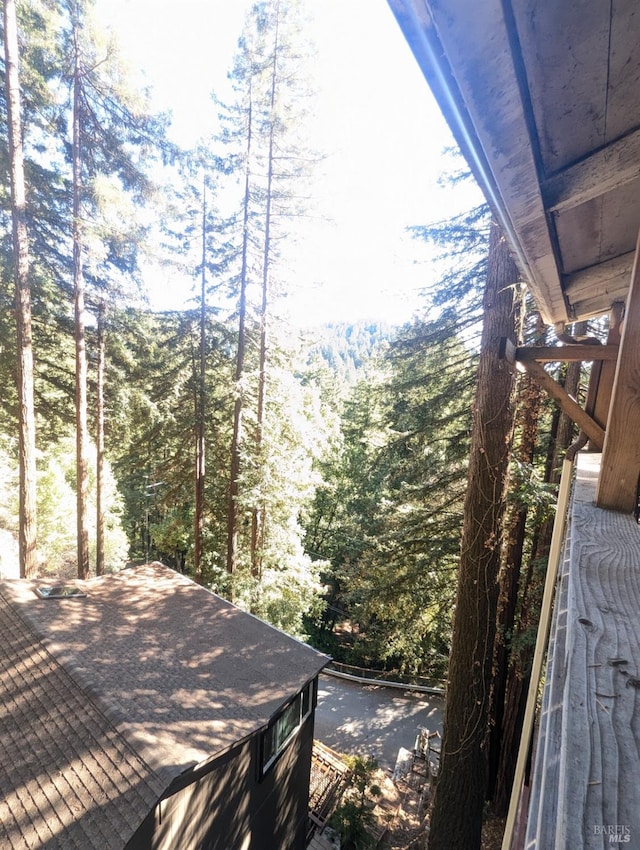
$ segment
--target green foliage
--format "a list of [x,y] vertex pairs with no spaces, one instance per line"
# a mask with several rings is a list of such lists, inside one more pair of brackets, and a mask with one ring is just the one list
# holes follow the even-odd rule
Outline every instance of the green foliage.
[[[300,36],[300,3],[258,2],[249,13],[231,74],[233,93],[229,103],[218,102],[218,133],[193,152],[185,152],[164,195],[162,230],[165,256],[171,255],[171,285],[182,278],[186,290],[204,274],[206,469],[203,570],[205,584],[286,630],[299,635],[313,631],[315,641],[351,661],[440,674],[446,657],[471,404],[474,334],[480,312],[477,293],[484,271],[485,210],[477,209],[464,219],[413,231],[439,245],[448,265],[439,286],[425,296],[431,316],[402,330],[357,323],[316,329],[300,342],[278,315],[284,311],[280,271],[286,263],[292,221],[308,211],[305,176],[315,157],[303,140],[304,114],[312,102],[300,55],[309,53]],[[70,317],[71,278],[69,100],[75,23],[80,47],[83,159],[82,189],[84,261],[89,311],[106,301],[106,453],[114,474],[110,565],[115,568],[123,559],[123,529],[131,558],[156,558],[186,572],[193,572],[194,508],[194,426],[199,395],[199,310],[154,315],[136,308],[138,264],[153,217],[140,210],[156,198],[150,167],[177,154],[164,138],[166,118],[150,114],[146,97],[124,74],[114,45],[91,25],[91,1],[22,4],[27,165],[29,200],[40,485],[41,539],[50,569],[68,569],[75,530],[73,447],[69,442],[74,400],[73,326]],[[238,568],[232,583],[225,571],[230,454],[235,398],[244,403],[240,447]],[[14,535],[16,507],[12,500],[16,398],[12,388],[5,393],[0,425],[7,495],[0,505],[0,528]],[[14,387],[12,288],[5,282],[0,289],[0,371],[4,386]],[[1,280],[8,281],[9,239],[0,239]],[[235,358],[241,334],[247,350],[238,381]],[[257,514],[265,518],[259,542],[251,538]],[[260,378],[266,378],[266,404],[258,414]],[[91,365],[96,343],[89,323],[86,340]],[[0,213],[8,225],[6,185],[0,198]],[[338,625],[347,625],[348,640],[337,643]],[[6,163],[6,143],[0,141],[0,158]],[[0,93],[0,120],[4,121],[4,94]]]
[[345,792],[341,801],[331,818],[330,823],[340,837],[344,850],[362,850],[374,846],[375,840],[370,831],[375,823],[373,811],[376,799],[382,791],[373,779],[379,765],[373,758],[354,756],[347,759],[347,765],[350,771],[349,786]]
[[[132,312],[113,314],[109,348],[111,360],[107,387],[109,414],[106,443],[113,459],[125,503],[124,519],[132,558],[156,558],[188,573],[192,567],[193,525],[193,467],[194,353],[198,334],[196,313],[151,315]],[[242,517],[243,556],[233,588],[235,601],[293,634],[303,635],[302,613],[319,606],[318,568],[302,550],[300,517],[312,496],[317,478],[312,462],[324,446],[327,428],[313,382],[303,381],[293,355],[282,351],[280,364],[270,372],[272,392],[268,407],[263,451],[258,462],[247,452],[243,482]],[[209,312],[207,318],[207,469],[204,573],[207,584],[224,595],[231,593],[225,569],[228,456],[232,410],[232,363],[227,329]],[[262,553],[262,576],[253,577],[247,553],[252,505],[259,497],[267,505],[269,518]],[[249,435],[256,424],[249,414],[244,427]]]
[[328,606],[322,617],[308,625],[314,641],[340,661],[441,677],[446,669],[466,472],[475,361],[452,313],[443,313],[438,320],[407,325],[362,371],[366,376],[353,386],[341,406],[341,426],[319,468],[323,483],[317,488],[313,508],[306,522],[306,550],[331,562],[325,573]]
[[[75,466],[74,437],[68,436],[54,443],[49,443],[38,459],[37,499],[38,503],[38,545],[42,574],[71,577],[76,574]],[[18,495],[16,448],[8,438],[0,435],[0,538],[3,542],[0,573],[9,577],[17,577],[18,571],[16,539],[17,535]],[[126,562],[128,551],[128,542],[121,523],[122,503],[112,471],[107,464],[104,500],[105,520],[105,567],[108,572],[123,568]],[[95,540],[95,480],[91,480],[90,492],[90,520],[91,540]],[[90,553],[92,562],[95,564],[95,541]]]
[[[318,575],[321,564],[314,563],[303,550],[301,518],[313,497],[318,479],[313,463],[325,448],[328,428],[323,419],[314,384],[300,380],[294,352],[281,349],[269,372],[269,392],[263,426],[263,441],[258,455],[248,435],[241,445],[243,464],[240,494],[240,559],[234,582],[234,597],[237,602],[281,628],[298,635],[303,635],[302,614],[318,607],[319,591]],[[260,574],[254,575],[250,558],[251,544],[250,537],[252,513],[256,505],[263,505],[267,520],[263,539],[259,548]],[[248,409],[245,418],[245,434],[251,435],[257,426],[254,409]]]
[[18,501],[19,497],[18,480],[17,438],[10,437],[0,431],[0,577],[17,577],[19,573],[17,536],[18,532]]
[[544,470],[533,464],[520,461],[516,456],[511,460],[509,488],[509,496],[511,501],[519,506],[533,511],[538,524],[553,516],[557,499],[557,485],[543,481]]
[[[113,456],[125,503],[125,522],[133,558],[155,558],[187,571],[192,549],[193,529],[193,426],[195,412],[194,353],[197,349],[198,319],[195,313],[146,314],[130,311],[113,317],[110,344],[112,363],[108,383],[108,406],[112,413],[107,424],[107,446]],[[217,430],[229,410],[225,361],[219,357],[216,341],[221,336],[213,318],[209,315],[207,329],[211,349],[207,378],[209,393],[208,424],[209,452],[214,457],[224,454],[227,431]],[[209,476],[208,504],[218,510],[224,493],[225,479]],[[221,540],[208,535],[212,546],[222,547]]]
[[313,330],[314,341],[309,351],[309,365],[320,360],[342,388],[348,388],[361,381],[368,370],[375,367],[376,358],[380,356],[396,333],[397,329],[384,324],[359,323],[331,323]]
[[[71,577],[77,573],[76,563],[75,478],[74,439],[70,437],[49,447],[39,462],[38,489],[39,548],[43,559],[42,572],[46,574]],[[107,464],[103,497],[105,513],[105,569],[108,573],[125,567],[128,551],[128,543],[121,525],[122,502],[111,469]],[[96,517],[95,494],[95,476],[90,479],[90,538],[93,542],[90,552],[91,563],[95,564],[95,527]],[[95,449],[92,448],[93,459],[92,468],[95,468]]]

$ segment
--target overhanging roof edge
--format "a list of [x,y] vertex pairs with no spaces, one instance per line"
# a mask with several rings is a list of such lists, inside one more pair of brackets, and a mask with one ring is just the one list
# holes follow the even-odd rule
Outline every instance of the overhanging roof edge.
[[543,320],[550,324],[570,318],[567,312],[561,317],[551,314],[541,289],[537,286],[537,275],[529,260],[516,228],[468,111],[426,3],[422,0],[388,0],[389,5],[433,93],[456,140],[487,200],[511,245],[522,272],[533,289]]

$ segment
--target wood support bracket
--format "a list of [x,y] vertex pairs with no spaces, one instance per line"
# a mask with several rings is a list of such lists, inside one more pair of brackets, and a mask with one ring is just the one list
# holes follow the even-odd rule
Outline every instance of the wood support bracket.
[[502,339],[500,345],[500,356],[512,364],[518,363],[537,362],[616,361],[619,349],[617,345],[604,345],[581,343],[559,346],[544,346],[516,347],[509,339]]
[[594,420],[545,370],[536,360],[521,361],[526,371],[548,394],[557,401],[563,412],[569,416],[587,436],[594,445],[594,447],[601,448],[604,442],[605,432]]

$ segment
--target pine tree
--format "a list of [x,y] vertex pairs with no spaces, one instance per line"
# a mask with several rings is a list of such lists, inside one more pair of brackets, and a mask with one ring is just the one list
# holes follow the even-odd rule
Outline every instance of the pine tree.
[[239,276],[237,345],[235,359],[235,395],[233,417],[233,426],[231,442],[227,528],[227,555],[226,559],[227,571],[231,577],[236,573],[238,559],[239,481],[241,465],[241,447],[243,436],[242,430],[244,396],[242,384],[247,346],[247,290],[249,281],[250,209],[252,182],[251,172],[253,153],[253,90],[252,81],[250,76],[247,95],[246,147],[243,166],[244,173],[243,180],[244,185],[242,207],[241,265]]
[[[73,296],[74,306],[76,459],[77,474],[78,575],[85,578],[89,572],[88,504],[88,369],[86,348],[85,315],[86,302],[85,257],[88,253],[89,219],[99,220],[99,195],[96,188],[102,178],[115,178],[123,189],[141,198],[149,191],[150,183],[146,176],[146,167],[131,152],[133,145],[143,149],[159,142],[160,124],[143,111],[137,111],[135,105],[123,95],[117,70],[109,62],[111,49],[108,45],[103,55],[98,40],[91,30],[88,15],[90,4],[83,0],[68,0],[66,7],[69,18],[68,44],[71,87],[72,137],[71,147],[72,193]],[[130,259],[117,254],[112,240],[106,247],[102,269],[110,267],[121,268]]]
[[[466,482],[472,394],[477,368],[482,289],[487,275],[488,210],[483,205],[450,221],[414,228],[415,237],[429,240],[439,248],[446,274],[425,292],[425,310],[430,320],[417,320],[391,339],[383,367],[361,368],[362,378],[344,408],[341,440],[332,442],[333,454],[319,468],[325,483],[317,489],[314,509],[307,521],[307,550],[332,562],[324,577],[331,590],[325,615],[310,627],[324,648],[344,661],[367,666],[382,666],[442,679],[446,670]],[[346,329],[339,349],[326,347],[323,355],[342,378],[359,360],[349,346],[360,346],[360,338]],[[339,619],[350,621],[355,637],[347,647],[336,642],[331,633]]]
[[19,513],[19,556],[21,577],[29,577],[37,572],[38,562],[36,546],[37,525],[36,512],[36,481],[34,388],[28,238],[26,220],[26,197],[20,92],[17,20],[14,0],[4,2],[4,33],[5,85],[7,108],[11,186],[11,207],[13,230],[13,253],[15,289],[15,307],[17,334],[17,381],[18,385],[20,494]]
[[105,338],[105,316],[106,308],[103,301],[98,305],[97,326],[97,357],[96,380],[96,576],[103,575],[105,570],[105,517],[104,502],[105,480],[105,414],[104,397],[106,345]]
[[385,469],[385,483],[373,512],[378,521],[375,533],[359,559],[357,584],[359,601],[352,615],[357,612],[360,634],[353,649],[368,646],[368,656],[393,668],[442,679],[446,671],[454,588],[468,455],[468,439],[475,358],[456,335],[454,323],[443,317],[433,322],[417,322],[405,329],[391,345],[387,360],[392,376],[376,390],[386,401],[383,423],[384,445],[374,454],[375,469]]
[[429,850],[444,848],[480,848],[483,809],[486,795],[487,763],[485,744],[489,707],[494,642],[496,625],[498,576],[510,443],[513,424],[513,377],[507,365],[499,356],[500,338],[514,339],[516,332],[515,290],[519,276],[499,227],[494,224],[491,233],[484,304],[483,330],[474,413],[467,492],[465,502],[457,596],[451,649],[441,762],[434,799],[429,840]]
[[207,301],[206,285],[207,235],[207,209],[206,180],[203,184],[202,215],[202,249],[198,356],[196,369],[197,373],[194,377],[195,388],[194,409],[195,431],[195,458],[194,481],[195,486],[194,523],[194,575],[199,584],[203,582],[202,565],[204,525],[206,436],[206,323]]
[[79,578],[87,578],[89,571],[88,505],[88,436],[87,413],[87,385],[88,373],[85,337],[85,289],[83,269],[83,241],[81,216],[82,166],[83,153],[81,148],[82,70],[79,40],[80,34],[80,24],[75,8],[72,22],[73,38],[72,174],[72,220],[75,365],[76,464],[76,477],[77,543],[78,547],[77,564]]
[[[264,474],[270,467],[269,446],[265,441],[270,404],[268,393],[270,364],[279,360],[277,336],[273,331],[274,307],[281,240],[286,220],[301,213],[300,182],[308,157],[301,157],[298,136],[301,99],[300,68],[302,64],[296,32],[298,5],[271,0],[254,4],[247,18],[231,77],[234,86],[235,102],[220,106],[223,129],[217,142],[227,145],[226,166],[242,190],[237,217],[237,308],[236,390],[230,460],[227,548],[227,572],[234,577],[239,568],[249,570],[257,587],[261,583],[270,525],[267,512],[270,485]],[[249,534],[244,534],[244,510],[249,514]]]

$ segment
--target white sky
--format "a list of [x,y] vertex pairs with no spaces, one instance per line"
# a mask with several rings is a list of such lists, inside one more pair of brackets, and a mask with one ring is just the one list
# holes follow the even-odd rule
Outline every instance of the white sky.
[[[290,307],[297,320],[330,321],[366,319],[406,320],[412,314],[419,288],[433,276],[425,246],[405,235],[405,226],[436,221],[460,209],[466,201],[459,193],[437,186],[443,148],[451,144],[451,136],[416,63],[385,0],[307,0],[314,16],[312,37],[317,47],[316,78],[317,99],[314,130],[315,147],[328,154],[314,188],[320,217],[308,222],[298,237]],[[215,115],[209,92],[223,93],[249,0],[97,0],[102,18],[113,26],[131,65],[141,67],[153,89],[156,108],[172,110],[175,140],[189,146],[212,127]]]

